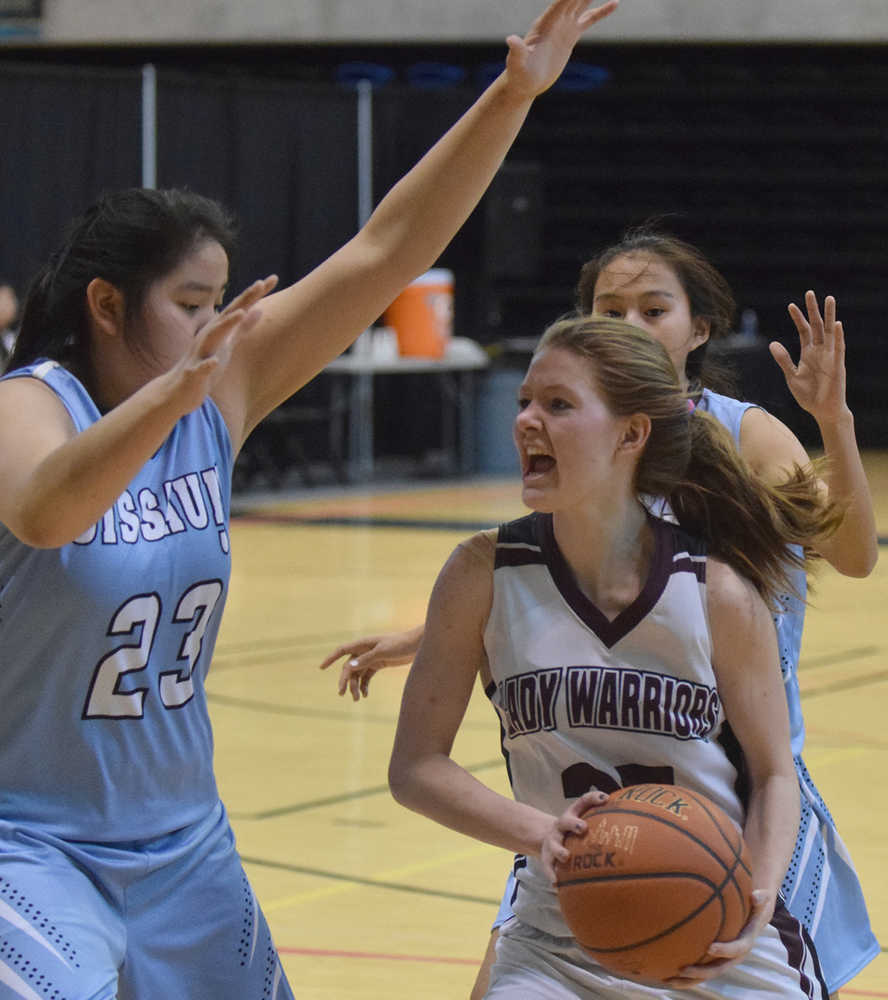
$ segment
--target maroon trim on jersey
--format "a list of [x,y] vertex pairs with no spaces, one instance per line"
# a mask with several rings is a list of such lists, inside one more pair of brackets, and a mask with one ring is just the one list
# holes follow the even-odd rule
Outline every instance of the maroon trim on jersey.
[[650,515],[649,520],[655,534],[655,549],[648,578],[637,598],[611,621],[599,609],[578,587],[572,571],[565,560],[555,540],[552,515],[541,515],[537,523],[537,538],[556,587],[574,612],[598,637],[606,647],[611,648],[633,630],[654,607],[664,591],[672,571],[688,568],[674,562],[675,547],[673,526],[662,520]]
[[673,565],[672,572],[692,572],[702,584],[706,579],[706,565],[705,561],[692,559],[688,556],[679,556],[673,560]]
[[[786,949],[788,964],[798,972],[800,981],[800,994],[810,1000],[829,1000],[829,992],[823,977],[815,947],[806,929],[786,908],[779,896],[770,923],[778,931],[781,941]],[[813,964],[813,980],[806,972],[806,967],[810,972]]]
[[494,569],[544,563],[545,559],[539,548],[535,527],[536,521],[541,515],[532,513],[514,521],[499,525]]

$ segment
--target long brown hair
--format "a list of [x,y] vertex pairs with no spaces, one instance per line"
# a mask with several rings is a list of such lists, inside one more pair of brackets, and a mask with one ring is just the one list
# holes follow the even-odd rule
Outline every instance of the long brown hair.
[[[635,489],[638,496],[665,497],[680,526],[705,541],[711,554],[721,558],[751,581],[773,607],[778,593],[794,590],[787,570],[813,557],[813,543],[834,531],[842,516],[822,494],[814,469],[797,469],[787,482],[772,488],[753,472],[740,455],[729,432],[710,414],[691,412],[675,369],[665,349],[646,332],[621,320],[594,316],[574,316],[557,321],[544,332],[536,351],[553,347],[568,350],[587,361],[596,385],[611,412],[618,417],[644,412],[651,421],[651,431],[635,472]],[[801,546],[805,556],[795,556],[789,546]]]

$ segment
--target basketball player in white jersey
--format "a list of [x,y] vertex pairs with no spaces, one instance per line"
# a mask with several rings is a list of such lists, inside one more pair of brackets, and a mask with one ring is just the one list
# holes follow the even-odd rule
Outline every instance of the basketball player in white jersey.
[[[519,854],[514,915],[502,926],[487,996],[498,998],[732,997],[760,992],[775,997],[827,997],[813,945],[800,923],[785,910],[778,893],[795,840],[800,809],[775,633],[768,606],[788,584],[786,548],[827,537],[839,518],[822,496],[813,473],[799,470],[791,485],[774,491],[750,474],[725,431],[710,416],[689,413],[685,389],[664,349],[647,334],[616,319],[582,318],[555,323],[542,338],[522,386],[515,435],[523,471],[523,500],[536,513],[473,538],[456,549],[434,586],[424,635],[406,685],[389,775],[396,799],[440,823]],[[578,816],[630,772],[635,776],[668,770],[674,781],[707,794],[741,823],[753,857],[753,914],[737,940],[711,946],[706,963],[683,970],[679,979],[654,989],[613,976],[578,949],[560,915],[553,884],[555,860],[565,860],[564,833],[585,828]],[[478,671],[499,718],[515,801],[489,789],[449,758]],[[666,497],[679,526],[649,514],[643,496]],[[637,693],[650,689],[643,710]]]

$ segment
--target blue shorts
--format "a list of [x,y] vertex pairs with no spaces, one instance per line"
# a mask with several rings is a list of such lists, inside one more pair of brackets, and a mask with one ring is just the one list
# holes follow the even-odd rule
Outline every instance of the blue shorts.
[[72,844],[32,830],[0,821],[0,998],[87,1000],[147,1000],[285,1000],[293,997],[265,922],[235,849],[233,834],[221,803],[205,821],[154,841],[135,844]]

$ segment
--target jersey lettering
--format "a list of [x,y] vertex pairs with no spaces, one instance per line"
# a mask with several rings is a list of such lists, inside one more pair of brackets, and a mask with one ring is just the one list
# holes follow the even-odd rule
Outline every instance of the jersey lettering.
[[708,738],[717,725],[720,711],[720,699],[714,687],[636,669],[596,666],[571,666],[565,668],[567,724],[571,727],[641,731],[667,735],[683,740]]
[[159,491],[147,486],[139,490],[136,497],[128,490],[124,491],[113,506],[104,514],[100,522],[92,526],[73,542],[78,545],[89,545],[99,537],[105,546],[121,543],[134,544],[140,541],[158,542],[169,536],[191,529],[200,531],[205,529],[212,523],[218,531],[220,549],[227,554],[230,546],[225,520],[222,492],[217,468],[213,466],[198,472],[192,472],[165,481]]

